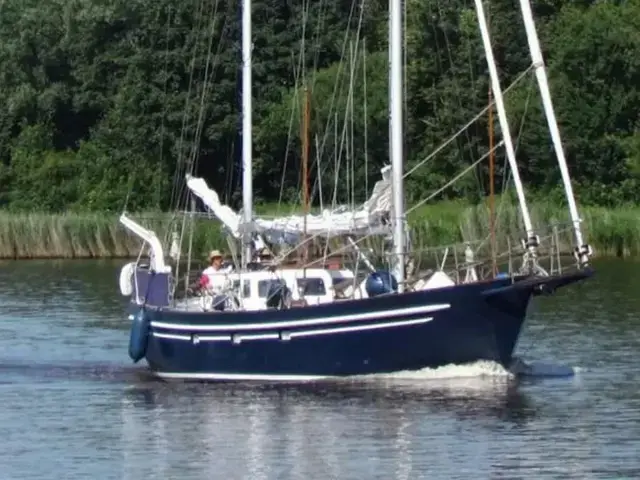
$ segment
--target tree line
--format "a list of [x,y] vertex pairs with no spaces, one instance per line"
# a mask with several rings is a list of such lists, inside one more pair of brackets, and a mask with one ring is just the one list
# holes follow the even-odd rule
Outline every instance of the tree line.
[[[239,1],[220,0],[114,0],[105,3],[94,0],[4,0],[0,8],[0,207],[10,210],[49,212],[68,211],[120,211],[125,203],[130,210],[170,209],[184,196],[183,174],[192,168],[222,194],[224,200],[239,207],[241,191],[241,38]],[[388,159],[387,1],[373,0],[339,2],[324,0],[253,0],[253,118],[254,194],[256,202],[300,202],[302,88],[311,91],[310,174],[315,203],[363,201]],[[534,10],[568,162],[581,203],[614,206],[639,201],[640,155],[639,117],[640,107],[640,1],[613,1],[538,0]],[[422,161],[487,106],[489,80],[473,0],[406,0],[405,147],[407,169]],[[554,198],[562,195],[560,176],[533,74],[530,70],[505,95],[521,176],[531,194]],[[407,179],[408,202],[417,201],[441,186],[489,151],[489,115],[482,115],[461,134]],[[487,3],[494,51],[503,88],[512,84],[532,64],[517,0],[493,0]],[[489,162],[483,160],[473,172],[438,196],[479,200],[489,192]],[[496,153],[496,177],[501,189],[506,177],[503,152]],[[494,113],[496,144],[501,133]]]

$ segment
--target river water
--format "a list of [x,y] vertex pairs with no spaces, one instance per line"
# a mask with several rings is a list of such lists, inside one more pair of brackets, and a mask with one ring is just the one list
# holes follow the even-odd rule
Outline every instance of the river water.
[[333,479],[453,479],[640,478],[640,376],[637,356],[640,351],[640,263],[613,261],[596,263],[596,276],[553,297],[535,300],[518,347],[518,355],[529,365],[534,375],[519,379],[490,363],[448,368],[370,382],[345,382],[298,386],[167,384],[150,379],[142,365],[133,366],[127,356],[128,330],[117,288],[118,262],[26,262],[0,263],[0,479]]

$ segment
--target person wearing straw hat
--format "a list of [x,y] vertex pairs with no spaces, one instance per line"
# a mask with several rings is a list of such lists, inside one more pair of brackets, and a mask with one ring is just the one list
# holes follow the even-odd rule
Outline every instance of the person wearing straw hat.
[[207,275],[211,274],[219,273],[222,269],[222,262],[223,258],[221,252],[218,250],[212,250],[208,256],[209,266],[202,273]]
[[203,291],[214,292],[223,289],[226,281],[226,272],[222,267],[222,262],[223,258],[222,253],[218,250],[212,250],[208,256],[209,266],[203,270],[202,274],[200,277],[196,286],[196,290]]

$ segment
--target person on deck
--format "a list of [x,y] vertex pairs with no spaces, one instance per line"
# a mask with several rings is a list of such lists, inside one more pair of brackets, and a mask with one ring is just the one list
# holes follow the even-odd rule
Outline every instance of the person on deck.
[[218,291],[225,287],[226,275],[226,270],[222,268],[222,264],[223,258],[221,252],[217,250],[212,250],[209,255],[209,266],[203,270],[202,274],[199,281],[199,285],[200,289],[212,292]]
[[203,272],[203,274],[208,275],[218,273],[222,270],[222,262],[223,258],[221,252],[218,250],[214,250],[210,252],[208,259],[209,261],[209,265]]

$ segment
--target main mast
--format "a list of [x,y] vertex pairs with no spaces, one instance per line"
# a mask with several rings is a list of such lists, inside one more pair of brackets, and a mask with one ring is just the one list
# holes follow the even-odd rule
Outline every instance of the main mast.
[[389,51],[390,67],[389,80],[390,86],[389,90],[390,114],[390,152],[392,172],[393,211],[394,233],[393,237],[395,260],[395,269],[394,273],[398,282],[398,293],[404,292],[405,263],[404,258],[405,234],[403,168],[403,87],[402,76],[403,60],[402,49],[403,45],[402,16],[402,0],[390,0],[389,7]]
[[242,268],[246,267],[247,263],[251,261],[252,253],[251,235],[248,230],[252,223],[252,122],[252,65],[251,0],[242,0],[242,57],[243,61],[242,68],[242,156],[243,178],[243,215],[244,227],[242,235]]

